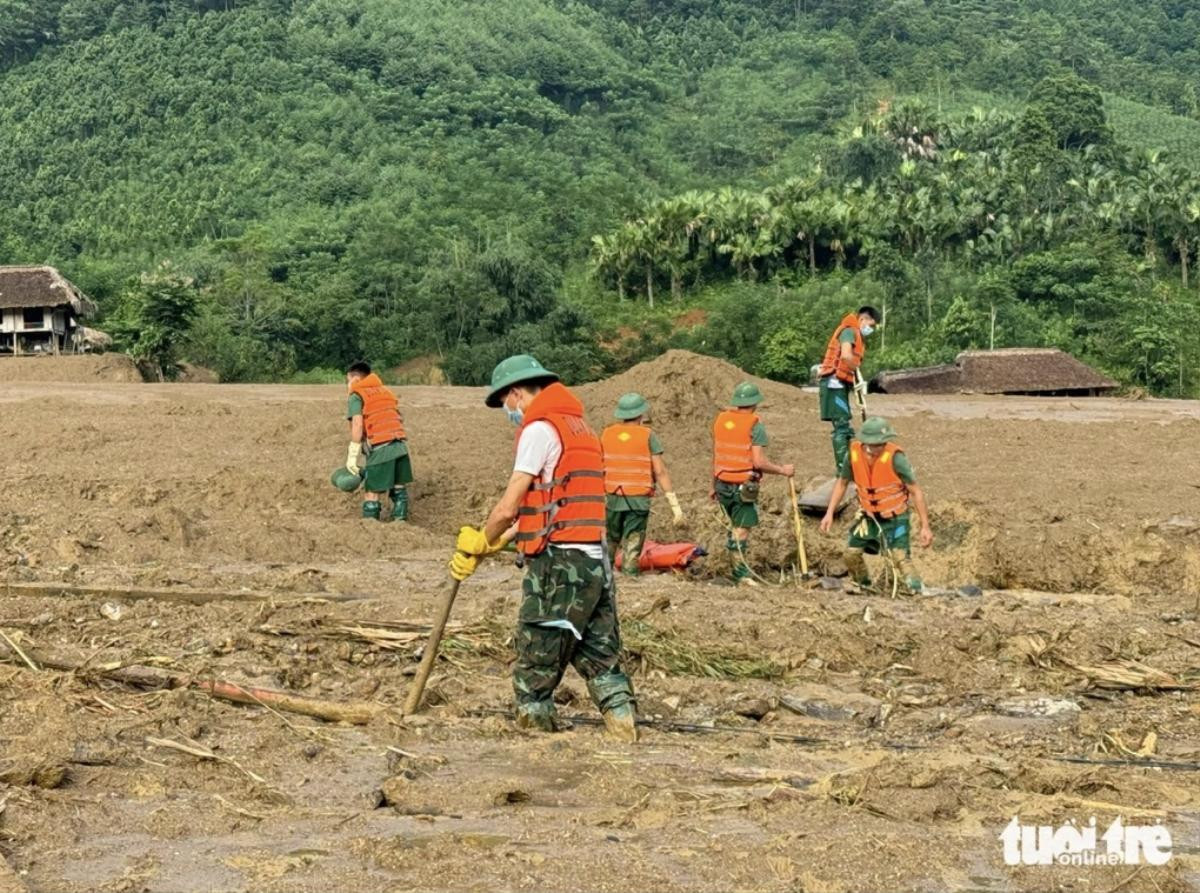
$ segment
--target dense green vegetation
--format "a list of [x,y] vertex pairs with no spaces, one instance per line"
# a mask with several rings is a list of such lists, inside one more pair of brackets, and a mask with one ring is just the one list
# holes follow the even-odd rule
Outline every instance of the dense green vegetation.
[[600,375],[673,343],[725,356],[757,372],[800,381],[842,311],[866,300],[888,305],[888,326],[871,362],[893,366],[942,359],[969,345],[1058,344],[1155,393],[1196,395],[1200,380],[1200,326],[1196,311],[1197,188],[1184,167],[1200,159],[1200,12],[1181,0],[1152,0],[1131,11],[1101,0],[488,0],[0,0],[0,262],[52,262],[97,299],[121,342],[169,370],[180,354],[234,379],[313,377],[361,356],[389,366],[432,354],[454,382],[478,382],[503,353],[530,348],[574,378]]

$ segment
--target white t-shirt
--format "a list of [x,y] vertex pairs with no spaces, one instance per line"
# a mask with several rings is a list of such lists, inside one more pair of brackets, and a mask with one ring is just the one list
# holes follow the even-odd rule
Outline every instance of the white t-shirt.
[[[554,473],[562,454],[562,444],[554,427],[549,421],[539,420],[526,425],[519,438],[514,466],[514,471],[532,475],[543,483],[549,483],[554,477]],[[604,549],[602,544],[579,543],[555,543],[553,547],[579,550],[598,560],[604,560]]]

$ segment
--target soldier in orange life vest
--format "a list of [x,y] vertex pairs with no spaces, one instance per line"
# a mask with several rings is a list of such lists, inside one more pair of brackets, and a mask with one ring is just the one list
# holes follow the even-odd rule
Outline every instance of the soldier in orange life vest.
[[[350,366],[347,372],[350,439],[345,467],[354,475],[363,475],[366,493],[362,508],[362,518],[382,520],[382,501],[385,493],[390,495],[393,505],[391,518],[396,521],[407,521],[409,503],[406,485],[412,482],[413,477],[405,430],[396,398],[366,363],[359,362]],[[358,468],[366,444],[366,468]]]
[[662,487],[676,526],[681,526],[685,520],[662,457],[664,450],[658,437],[648,426],[649,403],[638,393],[629,393],[620,397],[614,416],[619,422],[605,428],[601,436],[604,459],[608,543],[614,555],[623,547],[622,570],[627,575],[637,575],[646,533],[651,501],[657,484]]
[[552,731],[562,728],[552,695],[569,664],[582,676],[610,734],[628,742],[637,740],[635,701],[631,683],[620,667],[620,636],[614,580],[605,542],[605,497],[603,457],[600,440],[585,421],[582,403],[532,356],[520,355],[503,360],[494,370],[486,404],[495,408],[503,407],[518,431],[514,467],[505,492],[481,528],[462,527],[450,567],[452,577],[461,581],[473,574],[481,557],[492,554],[514,539],[527,567],[515,641],[517,657],[513,675],[517,726]]
[[915,507],[920,524],[918,540],[923,549],[929,547],[933,540],[924,493],[904,452],[894,441],[896,434],[884,419],[873,416],[864,423],[861,438],[851,442],[846,464],[841,468],[829,502],[829,507],[819,527],[826,534],[832,529],[835,507],[839,505],[851,479],[855,482],[861,510],[853,522],[844,558],[853,579],[862,586],[870,585],[864,554],[889,554],[908,588],[915,593],[922,590],[924,584],[912,565],[910,540],[911,522],[910,504]]
[[835,461],[835,468],[840,469],[845,462],[850,442],[853,438],[851,395],[856,383],[855,375],[863,360],[865,353],[864,338],[874,331],[879,315],[873,307],[864,306],[855,314],[850,314],[843,318],[831,337],[818,372],[819,379],[820,419],[832,422],[831,438]]
[[757,506],[758,482],[763,473],[793,477],[794,464],[777,465],[766,459],[765,448],[768,444],[768,435],[755,409],[762,400],[762,394],[757,386],[747,381],[736,386],[731,401],[732,407],[721,412],[715,420],[713,431],[714,449],[712,497],[716,499],[729,521],[731,530],[727,543],[733,562],[732,578],[736,584],[755,585],[745,559],[750,529],[758,524]]

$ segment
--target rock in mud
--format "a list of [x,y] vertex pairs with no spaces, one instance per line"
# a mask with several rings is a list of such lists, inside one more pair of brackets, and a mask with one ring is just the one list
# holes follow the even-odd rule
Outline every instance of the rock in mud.
[[812,684],[780,696],[779,701],[782,706],[798,714],[828,721],[858,721],[870,724],[877,720],[882,702],[865,694],[845,692],[828,686]]
[[1027,697],[1007,699],[996,704],[996,712],[1006,716],[1034,719],[1041,719],[1061,721],[1071,721],[1078,717],[1081,712],[1081,706],[1073,700],[1046,696]]

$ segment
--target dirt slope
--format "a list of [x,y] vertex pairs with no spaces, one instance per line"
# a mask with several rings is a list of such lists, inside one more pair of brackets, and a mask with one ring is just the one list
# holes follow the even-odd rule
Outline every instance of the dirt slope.
[[[89,677],[0,663],[0,852],[33,890],[560,889],[1181,891],[1198,887],[1200,772],[1061,763],[1060,755],[1122,758],[1156,733],[1155,754],[1166,761],[1200,761],[1200,716],[1193,687],[1200,678],[1200,482],[1191,480],[1200,406],[1159,401],[880,397],[871,408],[892,418],[931,498],[937,543],[918,558],[934,586],[979,582],[985,594],[891,599],[807,583],[734,590],[706,578],[647,578],[619,585],[626,643],[644,715],[739,730],[698,736],[651,730],[638,747],[615,746],[587,724],[554,738],[522,735],[488,711],[505,709],[519,573],[507,559],[491,560],[462,590],[426,716],[349,729],[211,701],[194,691],[143,692]],[[457,525],[481,520],[509,474],[513,430],[477,389],[414,387],[400,390],[418,474],[411,525],[367,524],[326,479],[345,454],[344,392],[339,387],[23,383],[0,387],[0,437],[6,448],[0,493],[0,581],[222,589],[233,598],[206,605],[8,590],[0,592],[0,630],[24,648],[70,654],[94,667],[135,662],[330,698],[400,704],[423,639],[383,626],[428,621]],[[694,536],[714,552],[709,571],[721,571],[723,533],[706,499],[710,418],[743,374],[721,362],[673,352],[609,381],[580,388],[595,424],[605,424],[618,395],[637,388],[650,398]],[[996,836],[1014,814],[1050,824],[1095,814],[1105,825],[1115,813],[1171,827],[1177,854],[1166,867],[1006,868]],[[828,473],[828,427],[816,421],[815,394],[765,382],[772,458],[796,462],[804,479]],[[794,550],[782,481],[769,479],[753,557],[765,576],[778,580]],[[1180,689],[1102,689],[1088,672],[1130,660],[1172,675]],[[840,538],[821,538],[809,522],[809,551],[821,571],[837,572]],[[580,680],[568,675],[563,712],[595,718]],[[146,741],[194,742],[233,762],[205,760]],[[286,602],[288,594],[360,595],[352,602]],[[275,602],[237,599],[238,591],[275,594]],[[804,736],[804,742],[765,739],[761,732]],[[653,533],[673,536],[656,512]]]

